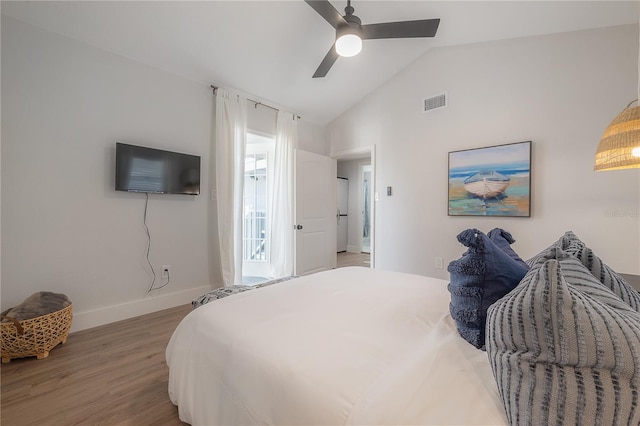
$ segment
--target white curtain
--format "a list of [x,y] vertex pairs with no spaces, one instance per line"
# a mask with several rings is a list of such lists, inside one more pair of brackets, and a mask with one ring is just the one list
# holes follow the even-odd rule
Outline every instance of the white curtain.
[[295,162],[294,151],[297,147],[297,117],[293,114],[278,110],[277,116],[273,187],[269,205],[271,210],[268,214],[269,222],[271,251],[270,256],[270,269],[272,277],[277,278],[293,275],[294,247],[294,168]]
[[242,230],[243,208],[244,170],[247,124],[247,99],[237,94],[219,87],[217,91],[216,104],[216,138],[215,167],[217,202],[217,215],[222,276],[225,287],[242,284]]

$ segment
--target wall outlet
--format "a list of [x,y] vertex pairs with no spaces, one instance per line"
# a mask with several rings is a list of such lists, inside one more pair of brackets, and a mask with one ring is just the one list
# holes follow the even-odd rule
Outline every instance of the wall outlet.
[[441,257],[435,257],[435,268],[439,269],[443,269],[443,258]]
[[162,272],[161,277],[164,279],[168,279],[170,276],[170,270],[171,266],[169,265],[166,265],[162,266]]

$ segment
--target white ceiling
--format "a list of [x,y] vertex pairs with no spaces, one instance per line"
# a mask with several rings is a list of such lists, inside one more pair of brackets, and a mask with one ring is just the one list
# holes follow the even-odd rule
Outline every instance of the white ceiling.
[[[432,39],[370,40],[364,42],[363,51],[356,57],[339,59],[324,79],[311,79],[312,75],[334,40],[334,29],[302,0],[278,1],[128,1],[28,2],[1,1],[1,13],[34,25],[202,83],[236,88],[255,99],[290,110],[321,126],[328,123],[426,52],[431,48],[627,24],[638,23],[638,1],[382,1],[354,0],[352,4],[364,24],[417,19],[441,18],[438,34]],[[343,13],[346,1],[331,0],[336,9]]]

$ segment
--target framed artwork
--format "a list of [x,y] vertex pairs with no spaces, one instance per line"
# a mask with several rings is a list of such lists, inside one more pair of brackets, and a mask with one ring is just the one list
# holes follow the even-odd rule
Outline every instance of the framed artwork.
[[448,216],[495,216],[530,217],[531,167],[531,141],[473,149],[449,152],[448,161]]

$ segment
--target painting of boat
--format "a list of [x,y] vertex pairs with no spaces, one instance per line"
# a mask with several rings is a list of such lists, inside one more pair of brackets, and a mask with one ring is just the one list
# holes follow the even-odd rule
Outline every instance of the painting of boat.
[[448,216],[496,216],[531,217],[531,140],[509,144],[499,145],[449,152],[448,171]]
[[463,183],[465,190],[476,196],[484,199],[497,197],[503,195],[510,183],[510,178],[493,170],[488,171],[481,171],[465,179]]

